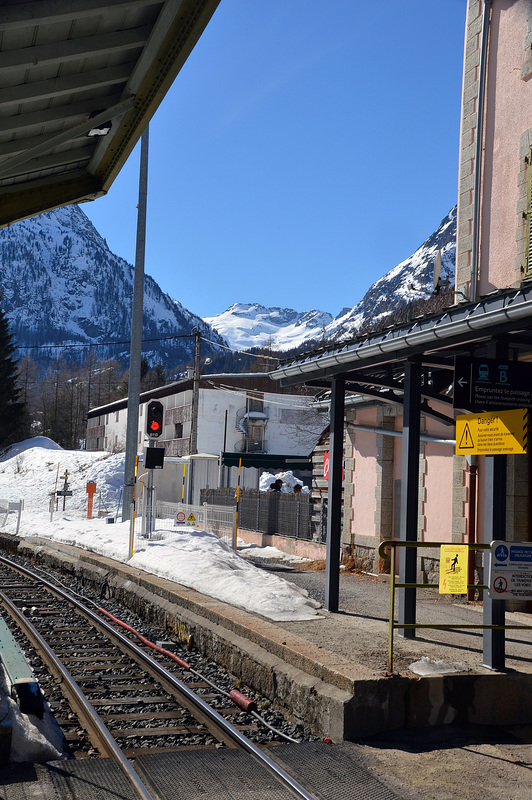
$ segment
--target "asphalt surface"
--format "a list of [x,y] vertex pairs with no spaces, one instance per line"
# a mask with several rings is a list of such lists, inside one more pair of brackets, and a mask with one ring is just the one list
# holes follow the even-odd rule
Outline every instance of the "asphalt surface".
[[[318,618],[312,621],[282,622],[279,626],[333,653],[343,656],[375,671],[386,671],[388,666],[390,590],[389,582],[370,575],[343,572],[340,576],[339,612],[333,614],[322,609]],[[444,663],[461,671],[487,672],[483,662],[483,631],[470,629],[440,630],[425,628],[417,631],[414,639],[408,639],[394,631],[394,671],[407,671],[411,664],[423,659]],[[466,598],[439,595],[437,587],[417,592],[417,622],[425,624],[449,624],[478,625],[483,623],[482,604],[478,602],[467,602]],[[323,605],[325,601],[325,570],[308,569],[304,566],[290,567],[275,561],[257,562],[262,568],[274,571],[308,591],[309,595]],[[506,631],[506,669],[532,673],[532,630]],[[506,624],[532,625],[532,616],[521,612],[506,613]]]

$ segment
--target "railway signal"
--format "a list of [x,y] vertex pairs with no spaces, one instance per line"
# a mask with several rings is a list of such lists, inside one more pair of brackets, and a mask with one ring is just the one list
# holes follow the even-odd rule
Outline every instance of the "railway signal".
[[161,402],[154,400],[148,403],[147,410],[146,431],[149,438],[159,438],[163,431],[163,424],[164,408]]

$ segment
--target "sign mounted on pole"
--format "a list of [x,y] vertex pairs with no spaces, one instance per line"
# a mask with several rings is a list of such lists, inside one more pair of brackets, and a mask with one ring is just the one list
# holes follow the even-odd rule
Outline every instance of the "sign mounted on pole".
[[455,360],[453,407],[455,408],[475,411],[532,408],[532,364],[520,362],[457,356]]
[[440,550],[439,594],[467,594],[468,566],[468,559],[469,549],[467,545],[459,544],[441,544]]
[[532,599],[532,542],[518,542],[492,541],[490,547],[490,562],[489,585],[488,591],[490,598],[502,600],[509,599]]
[[510,411],[502,411],[495,413],[460,415],[456,417],[456,455],[485,455],[522,454],[528,451],[528,409],[515,409]]

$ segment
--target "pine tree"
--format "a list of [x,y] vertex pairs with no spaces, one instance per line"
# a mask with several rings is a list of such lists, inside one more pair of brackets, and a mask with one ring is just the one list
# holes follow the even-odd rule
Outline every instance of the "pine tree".
[[14,355],[15,350],[9,324],[4,311],[0,307],[0,450],[19,440],[23,429],[24,403],[19,400],[19,390],[17,386],[17,364]]

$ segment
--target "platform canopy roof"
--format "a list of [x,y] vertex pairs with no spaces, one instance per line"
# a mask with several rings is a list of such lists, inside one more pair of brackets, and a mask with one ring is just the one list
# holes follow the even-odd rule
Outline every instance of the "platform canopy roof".
[[[454,362],[456,356],[474,357],[486,357],[489,345],[494,342],[506,344],[512,361],[532,362],[532,286],[527,282],[521,288],[496,291],[476,302],[462,302],[436,314],[418,317],[405,324],[394,326],[382,332],[359,337],[304,354],[281,364],[270,376],[286,386],[302,383],[324,390],[324,395],[334,379],[341,376],[345,379],[345,394],[372,402],[403,403],[405,362],[414,359],[424,366],[421,392],[423,413],[454,426],[453,402]],[[449,408],[447,415],[433,409],[432,403],[435,399]]]
[[94,199],[107,192],[215,11],[220,0],[43,0],[36,2],[4,0],[0,5],[0,227],[62,205]]

